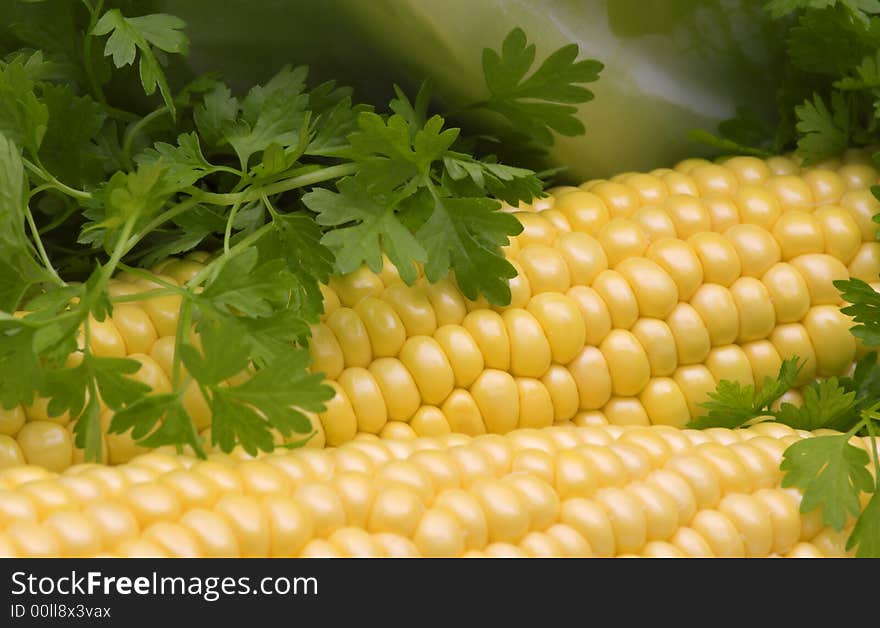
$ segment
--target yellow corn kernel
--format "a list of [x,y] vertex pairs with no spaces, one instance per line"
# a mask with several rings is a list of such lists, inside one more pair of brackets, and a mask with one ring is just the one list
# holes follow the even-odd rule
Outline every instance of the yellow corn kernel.
[[810,308],[810,293],[806,282],[798,270],[789,263],[779,263],[770,268],[761,279],[766,289],[775,312],[776,323],[781,324],[799,321]]
[[809,333],[804,325],[797,323],[791,323],[776,327],[769,338],[782,359],[798,358],[801,369],[795,382],[794,386],[802,386],[815,377],[817,368],[816,353]]
[[737,342],[742,343],[765,338],[772,330],[776,324],[775,310],[769,292],[763,283],[757,279],[750,277],[741,277],[729,288],[738,312],[739,326]]
[[709,213],[711,222],[711,230],[718,233],[722,233],[730,227],[740,223],[740,214],[737,205],[731,197],[727,196],[714,196],[703,199]]
[[323,283],[319,287],[322,294],[322,304],[323,308],[322,317],[322,321],[323,319],[341,306],[340,299],[333,289]]
[[707,231],[695,234],[686,241],[697,255],[703,268],[703,281],[729,287],[734,281],[740,277],[742,267],[736,250],[730,242],[720,234]]
[[873,216],[880,212],[880,201],[876,199],[871,191],[864,189],[854,189],[844,194],[839,203],[851,216],[859,227],[862,241],[866,242],[875,240],[876,225],[873,221]]
[[338,381],[349,400],[355,413],[358,431],[372,433],[379,433],[384,426],[388,419],[388,413],[383,392],[376,379],[371,372],[361,367],[350,367],[340,374]]
[[345,307],[352,308],[363,299],[369,296],[377,297],[383,291],[384,285],[380,277],[366,266],[362,266],[348,274],[332,277],[328,286],[338,295],[341,304]]
[[664,172],[659,176],[664,182],[669,190],[670,194],[678,194],[694,196],[699,196],[699,191],[695,183],[691,177],[679,172],[672,171],[670,172]]
[[868,282],[873,282],[880,274],[880,242],[865,242],[860,247],[851,261],[848,268],[848,273],[850,277],[856,278]]
[[487,427],[476,401],[469,391],[461,389],[455,389],[446,399],[443,403],[441,410],[450,430],[455,433],[460,433],[472,436],[487,433]]
[[805,181],[811,189],[817,206],[834,204],[838,202],[843,194],[847,191],[846,183],[841,175],[831,169],[823,169],[817,168],[806,171],[803,175]]
[[597,240],[584,232],[577,231],[560,235],[555,245],[556,249],[561,253],[569,269],[572,285],[579,286],[590,285],[598,273],[608,268],[608,260],[605,250]]
[[698,405],[708,401],[708,394],[716,389],[717,383],[708,368],[703,365],[680,366],[672,376],[686,400],[691,418],[699,418],[705,411]]
[[711,219],[706,208],[700,200],[694,196],[679,194],[671,194],[662,205],[669,215],[675,226],[678,239],[686,240],[697,233],[711,230]]
[[[676,344],[676,337],[669,325],[664,321],[652,318],[640,318],[632,328],[631,331],[644,349],[648,358],[652,376],[660,376],[669,375],[673,373],[678,364],[678,352]],[[708,335],[706,334],[706,347],[708,351]],[[675,318],[675,314],[670,314],[670,318]]]
[[311,326],[311,337],[309,343],[309,347],[311,358],[310,370],[315,373],[323,373],[326,379],[336,379],[345,367],[345,362],[342,350],[338,341],[332,330],[322,322]]
[[771,173],[770,169],[765,161],[756,157],[748,156],[735,156],[723,161],[724,167],[734,174],[734,175],[740,183],[751,184],[761,183],[769,177]]
[[11,436],[4,434],[0,434],[0,470],[7,468],[12,468],[26,464],[24,454],[18,442]]
[[631,332],[623,330],[613,330],[605,339],[599,348],[605,359],[611,377],[613,394],[620,396],[626,396],[637,395],[645,385],[650,377],[651,369],[645,349]]
[[148,353],[157,338],[157,332],[146,312],[137,305],[128,303],[120,303],[113,306],[112,321],[124,342],[127,353]]
[[729,290],[717,284],[710,284],[706,283],[697,290],[690,302],[703,321],[709,334],[712,346],[719,346],[734,343],[740,331],[739,313],[734,298]]
[[392,421],[388,421],[384,426],[379,434],[379,438],[395,441],[415,440],[419,436],[410,425],[404,422]]
[[677,286],[671,278],[656,262],[643,258],[630,258],[619,264],[617,270],[628,282],[636,298],[640,314],[644,317],[665,318],[672,310],[678,302],[679,296]]
[[772,230],[773,235],[779,243],[783,260],[788,261],[800,255],[822,253],[825,249],[825,237],[820,223],[814,214],[806,211],[789,211],[782,215]]
[[372,350],[369,335],[363,322],[353,308],[341,307],[328,316],[325,323],[337,340],[344,359],[344,365],[349,367],[353,366],[368,367],[372,359]]
[[504,434],[516,428],[520,414],[519,395],[515,379],[508,373],[493,369],[486,369],[469,389],[476,403],[488,432],[496,434]]
[[112,318],[108,317],[101,321],[97,321],[94,317],[90,316],[88,321],[89,329],[89,347],[93,354],[100,357],[125,357],[127,354],[125,342],[118,328],[114,323]]
[[[138,305],[146,312],[153,324],[158,336],[174,336],[177,330],[181,301],[181,297],[177,295],[155,297],[138,301]],[[138,292],[165,288],[152,280],[138,279],[133,283]],[[178,282],[171,277],[163,275],[157,275],[158,279],[177,285]]]
[[585,327],[584,340],[586,344],[598,345],[610,331],[612,327],[611,314],[603,298],[593,288],[584,286],[574,286],[566,294],[579,308]]
[[667,213],[660,206],[650,205],[641,208],[632,215],[631,220],[637,224],[647,239],[649,243],[663,239],[676,237],[675,225]]
[[727,516],[717,510],[704,510],[698,512],[690,526],[705,540],[713,555],[722,558],[740,558],[745,557],[745,546],[739,531]]
[[639,305],[636,297],[625,277],[615,270],[606,270],[599,274],[591,286],[607,305],[613,327],[619,329],[628,329],[639,319]]
[[564,256],[560,251],[547,245],[539,244],[533,244],[525,247],[519,252],[517,260],[525,272],[533,295],[539,294],[543,292],[559,292],[563,293],[571,287],[571,275]]
[[17,405],[10,409],[0,406],[0,434],[10,436],[15,436],[24,424],[26,419],[25,411],[21,405]]
[[784,210],[810,210],[814,207],[815,201],[811,188],[799,175],[788,174],[769,177],[765,183],[766,189],[777,198]]
[[831,206],[824,206],[817,209],[814,214],[823,231],[825,245],[824,252],[838,259],[848,265],[862,244],[861,231],[850,213],[841,207]]
[[391,357],[396,356],[406,339],[406,331],[402,322],[392,307],[386,302],[375,297],[365,297],[355,305],[354,310],[362,321],[369,337],[374,358]]
[[577,385],[571,373],[563,367],[554,363],[541,379],[549,394],[553,410],[553,422],[560,422],[570,419],[577,413],[579,405],[579,398]]
[[596,234],[610,219],[610,213],[603,200],[596,195],[588,191],[572,191],[556,198],[552,208],[559,211],[566,217],[574,232],[581,232],[589,234]]
[[769,231],[756,225],[740,224],[729,228],[723,235],[731,242],[736,249],[740,259],[742,268],[742,275],[759,278],[772,266],[782,260],[780,245]]
[[624,260],[643,255],[649,244],[648,238],[636,221],[625,218],[615,218],[605,225],[597,235],[597,240],[606,254],[609,267],[614,268]]
[[612,393],[612,380],[607,361],[602,351],[592,346],[585,346],[575,359],[566,366],[576,383],[580,400],[580,410],[596,410],[604,406],[610,398]]
[[848,278],[847,269],[841,261],[829,255],[823,254],[806,254],[790,260],[791,265],[803,276],[809,291],[812,305],[840,304],[842,300],[840,293],[832,282],[839,280],[844,280]]
[[691,247],[684,241],[680,239],[665,239],[652,243],[646,253],[646,257],[656,263],[667,272],[677,286],[679,299],[683,301],[688,301],[703,282],[703,268],[698,257]]
[[440,326],[453,324],[460,325],[467,313],[467,309],[464,298],[450,279],[442,279],[427,286],[427,295],[435,314],[436,324]]
[[404,284],[396,284],[388,287],[382,294],[382,299],[391,305],[406,329],[406,337],[417,335],[432,335],[437,327],[437,319],[424,282],[420,282],[411,287]]
[[539,428],[548,427],[554,423],[554,406],[549,391],[540,380],[524,377],[517,377],[515,380],[518,392],[519,406],[519,418],[517,428]]
[[640,200],[638,195],[635,190],[626,185],[612,181],[600,181],[589,190],[598,196],[602,200],[609,211],[612,218],[629,216],[640,205]]
[[400,360],[411,374],[419,390],[423,402],[429,404],[440,404],[452,390],[455,384],[454,375],[451,365],[439,343],[430,336],[412,336],[406,342],[400,352]]
[[646,426],[651,424],[646,410],[638,398],[634,397],[613,397],[602,407],[602,412],[610,425],[641,425]]
[[766,377],[775,379],[781,366],[782,358],[779,353],[771,342],[766,340],[747,343],[741,347],[746,354],[752,367],[753,376],[757,386],[760,386]]
[[712,349],[706,359],[705,365],[716,381],[728,380],[738,382],[744,386],[754,384],[753,375],[748,358],[739,345],[732,344],[727,346],[717,347]]
[[463,321],[462,326],[471,336],[481,351],[486,368],[505,370],[510,368],[510,345],[505,324],[500,314],[490,310],[474,310],[467,315]]
[[772,229],[782,213],[782,207],[776,197],[763,185],[749,185],[742,186],[734,193],[733,197],[739,211],[740,222],[746,224],[753,224],[766,229]]
[[812,307],[803,320],[803,324],[811,340],[815,351],[818,375],[827,376],[842,373],[848,364],[852,362],[855,356],[856,348],[856,340],[850,331],[853,322],[835,306],[827,305],[821,305]]
[[640,394],[639,398],[651,424],[660,425],[669,425],[680,428],[685,426],[691,418],[689,408],[685,397],[675,380],[668,377],[657,377],[651,379]]
[[70,432],[60,425],[56,423],[45,421],[28,421],[18,432],[16,439],[22,455],[27,464],[37,465],[53,471],[60,472],[72,464],[73,454],[73,440]]
[[532,298],[525,309],[537,320],[549,344],[553,361],[557,363],[567,363],[577,354],[586,342],[586,327],[583,315],[576,302],[572,299],[562,294],[550,293],[543,293]]
[[685,303],[679,303],[665,320],[674,338],[677,353],[678,363],[682,365],[701,363],[708,354],[712,344],[708,328],[699,313],[692,305]]
[[357,418],[350,402],[342,387],[333,380],[327,383],[334,388],[335,396],[325,403],[325,411],[318,416],[323,427],[327,443],[332,446],[339,445],[352,439],[357,431]]
[[518,235],[514,237],[515,240],[521,248],[534,244],[553,245],[557,238],[558,232],[552,222],[547,219],[543,212],[515,212],[514,214],[523,227],[523,231]]
[[510,370],[513,375],[529,377],[540,377],[546,372],[550,365],[552,357],[550,344],[547,339],[541,326],[535,317],[525,309],[508,309],[502,315],[510,342]]
[[420,436],[438,436],[446,434],[450,434],[452,430],[446,417],[440,409],[433,406],[422,406],[413,416],[409,423],[415,432]]
[[[388,419],[396,421],[408,421],[420,406],[421,400],[417,386],[411,375],[402,362],[395,358],[381,358],[370,363],[369,371],[378,386],[387,409]],[[359,421],[359,428],[363,431],[371,431],[362,428]]]
[[739,183],[736,177],[729,169],[717,164],[708,163],[698,165],[687,173],[694,179],[702,195],[706,196],[714,194],[731,194],[738,188]]

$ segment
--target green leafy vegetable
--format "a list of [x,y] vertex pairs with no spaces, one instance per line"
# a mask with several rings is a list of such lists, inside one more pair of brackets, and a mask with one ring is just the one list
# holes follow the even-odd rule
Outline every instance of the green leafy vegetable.
[[[412,102],[398,86],[386,110],[354,101],[352,89],[328,80],[311,86],[307,67],[284,66],[265,82],[238,94],[213,73],[195,77],[180,60],[189,47],[183,20],[165,13],[136,13],[137,2],[41,0],[4,6],[0,32],[0,402],[5,408],[47,397],[49,414],[70,413],[77,443],[89,460],[102,460],[102,411],[112,410],[109,433],[126,434],[148,447],[170,445],[203,456],[209,444],[227,452],[237,445],[250,453],[303,445],[315,433],[311,419],[334,394],[309,367],[309,332],[323,314],[322,286],[333,272],[349,272],[364,264],[377,271],[390,260],[406,283],[452,277],[469,298],[509,303],[508,280],[516,273],[501,251],[522,226],[500,207],[541,196],[544,182],[531,170],[504,164],[434,110],[428,80]],[[501,53],[485,52],[489,100],[464,109],[491,109],[518,127],[527,141],[549,146],[553,131],[569,135],[583,131],[571,113],[593,95],[580,84],[596,80],[602,64],[579,59],[576,46],[561,48],[534,70],[535,50],[518,28],[504,40]],[[166,303],[175,344],[169,390],[153,391],[138,381],[139,361],[95,355],[90,336],[119,303],[141,302]],[[173,255],[186,255],[199,248],[213,255],[182,284],[147,269]],[[196,388],[212,410],[211,444],[198,431],[183,399]],[[112,280],[122,270],[138,283],[140,293],[114,290]]]

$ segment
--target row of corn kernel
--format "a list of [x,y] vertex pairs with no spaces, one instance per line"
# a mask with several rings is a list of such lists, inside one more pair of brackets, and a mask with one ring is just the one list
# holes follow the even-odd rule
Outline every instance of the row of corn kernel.
[[[799,513],[800,492],[779,487],[781,455],[788,445],[809,434],[775,424],[763,424],[746,430],[597,427],[530,430],[472,438],[459,435],[400,442],[361,437],[337,449],[299,451],[252,460],[242,456],[215,456],[208,461],[151,453],[122,466],[78,465],[59,476],[36,466],[0,470],[0,556],[601,556],[843,556],[848,527],[839,533],[823,526],[820,512]],[[867,442],[855,438],[852,443],[867,449]]]

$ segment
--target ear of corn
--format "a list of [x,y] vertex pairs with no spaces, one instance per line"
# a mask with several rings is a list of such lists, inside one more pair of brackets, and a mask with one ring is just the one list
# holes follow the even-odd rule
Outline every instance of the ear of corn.
[[[363,433],[406,439],[452,433],[475,435],[562,424],[667,425],[681,427],[700,414],[700,405],[723,378],[758,385],[787,358],[798,355],[804,362],[798,383],[845,372],[863,349],[849,332],[850,320],[838,310],[842,301],[832,281],[852,276],[878,285],[880,250],[872,217],[880,207],[868,188],[879,177],[865,153],[852,151],[839,160],[804,169],[790,158],[734,157],[721,164],[695,159],[649,173],[629,173],[552,190],[550,195],[515,211],[525,230],[507,246],[507,256],[517,270],[509,306],[495,307],[465,299],[451,280],[406,286],[388,262],[380,275],[363,268],[323,285],[325,313],[311,334],[312,371],[324,373],[337,394],[313,421],[316,433],[309,446],[340,445]],[[169,391],[179,299],[166,296],[117,306],[111,319],[91,322],[90,345],[95,355],[129,357],[142,364],[135,377],[160,393]],[[82,457],[73,444],[70,416],[49,417],[46,400],[39,400],[31,407],[0,411],[0,467],[28,463],[59,472]],[[197,273],[205,256],[198,253],[154,267],[165,281],[184,282]],[[105,449],[110,463],[121,463],[144,451],[129,435],[106,434]],[[208,406],[194,381],[186,391],[185,405],[205,437],[211,421]],[[128,294],[154,287],[149,281],[120,278],[110,286],[113,295]]]
[[[409,440],[384,440],[364,433],[339,448],[276,453],[254,460],[242,455],[212,454],[208,460],[152,452],[120,466],[78,464],[58,474],[38,465],[19,466],[0,472],[0,556],[300,557],[533,556],[604,557],[640,556],[745,557],[844,556],[848,527],[839,532],[823,527],[820,512],[799,513],[800,492],[780,487],[779,462],[787,445],[811,434],[776,424],[762,424],[745,430],[680,430],[663,426],[552,427],[473,437],[457,434]],[[866,443],[854,437],[852,444],[866,449]]]

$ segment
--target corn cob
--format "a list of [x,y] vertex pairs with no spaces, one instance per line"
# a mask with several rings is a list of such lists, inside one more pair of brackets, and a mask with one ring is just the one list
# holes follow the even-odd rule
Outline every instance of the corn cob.
[[[660,424],[681,427],[700,414],[699,405],[722,378],[756,385],[776,374],[782,360],[796,355],[805,361],[798,384],[846,371],[860,351],[832,280],[853,276],[880,286],[880,247],[872,217],[880,207],[868,188],[879,179],[866,154],[850,150],[842,159],[803,169],[791,158],[734,157],[720,164],[694,158],[650,173],[629,173],[550,191],[551,195],[515,210],[525,230],[511,241],[505,253],[519,273],[511,282],[512,302],[503,308],[465,299],[451,280],[405,286],[390,263],[378,274],[364,268],[324,285],[324,319],[312,328],[313,371],[323,372],[336,394],[314,424],[318,432],[311,446],[339,446],[362,432],[400,438],[458,433],[474,435],[561,424]],[[179,298],[170,296],[116,306],[112,319],[91,325],[91,349],[98,355],[127,356],[142,363],[136,377],[161,393],[169,390]],[[59,472],[77,460],[69,417],[48,417],[45,401],[0,413],[0,466],[39,464]],[[169,260],[153,269],[168,281],[183,282],[198,272],[207,254],[195,253],[182,260]],[[110,463],[123,463],[142,451],[128,435],[106,435]],[[186,405],[199,430],[209,430],[210,412],[194,381],[186,392]],[[153,287],[148,281],[119,281],[110,286],[112,294],[126,294]],[[800,395],[794,390],[784,400],[797,403]]]
[[[852,523],[839,532],[823,527],[821,512],[799,513],[800,492],[780,487],[780,459],[787,445],[811,434],[765,422],[747,429],[680,430],[666,426],[553,427],[474,437],[456,434],[399,441],[363,434],[339,448],[270,454],[254,460],[243,455],[212,454],[207,461],[152,452],[116,468],[95,464],[78,464],[59,475],[33,464],[0,471],[0,556],[310,557],[363,556],[537,556],[548,557],[699,556],[740,557],[845,556],[844,543]],[[853,445],[869,449],[865,439],[852,438]]]

